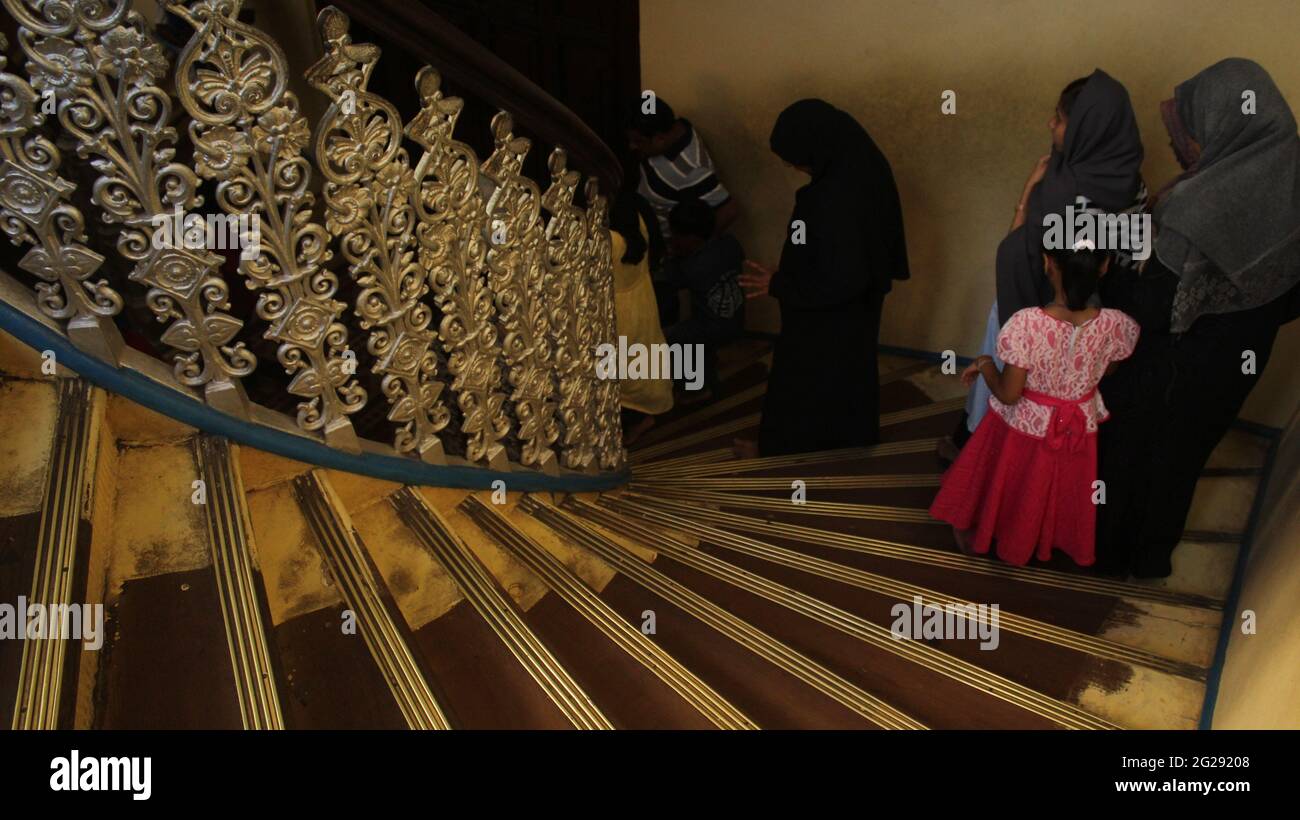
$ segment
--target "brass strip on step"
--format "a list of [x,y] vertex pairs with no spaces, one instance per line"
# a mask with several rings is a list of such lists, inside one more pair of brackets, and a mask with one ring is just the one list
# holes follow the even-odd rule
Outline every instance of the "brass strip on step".
[[889,426],[931,417],[963,409],[966,401],[965,395],[935,402],[914,408],[882,414],[880,418],[881,427]]
[[747,415],[720,423],[712,427],[635,450],[630,453],[629,460],[633,465],[649,462],[665,454],[730,434],[756,427],[761,419],[761,413],[752,413]]
[[934,362],[922,360],[893,369],[881,375],[879,381],[882,386],[897,381],[919,374],[937,366]]
[[[713,427],[635,450],[630,457],[631,464],[639,464],[650,462],[665,454],[758,426],[761,420],[761,413],[755,413],[724,422]],[[886,427],[959,410],[965,406],[965,397],[956,397],[905,410],[887,413],[880,415],[880,427]]]
[[877,697],[865,691],[814,660],[774,638],[662,573],[632,553],[580,521],[529,495],[521,500],[519,508],[609,564],[626,577],[671,603],[740,645],[882,728],[901,729],[927,728],[924,725]]
[[[80,515],[84,500],[94,497],[86,470],[92,447],[92,430],[96,427],[91,385],[82,379],[64,379],[59,382],[58,410],[40,514],[40,521],[35,551],[35,567],[28,604],[68,606],[78,602],[71,601]],[[47,637],[23,641],[18,683],[11,725],[15,729],[59,729],[60,708],[64,671],[69,650],[77,651],[81,640]],[[17,627],[26,630],[26,623]]]
[[481,529],[541,578],[546,585],[618,647],[664,683],[717,727],[723,729],[756,729],[760,727],[641,632],[621,617],[574,573],[549,552],[472,494],[458,508]]
[[936,437],[885,443],[866,447],[857,447],[798,454],[726,461],[721,463],[669,467],[667,462],[654,462],[634,467],[634,476],[650,475],[679,476],[686,478],[727,475],[731,474],[856,460],[870,458],[935,452],[940,439]]
[[659,460],[637,468],[637,474],[649,473],[653,470],[668,470],[706,465],[734,459],[735,455],[733,448],[719,448],[674,458]]
[[[923,488],[940,486],[942,477],[941,473],[921,473],[917,474],[867,474],[800,478],[808,491],[826,490],[893,488]],[[791,491],[795,477],[723,477],[690,479],[690,486],[705,491],[765,491],[772,490]],[[665,485],[680,486],[681,479],[653,475],[647,476],[636,475],[629,485],[630,489],[642,488],[649,492],[661,493]]]
[[752,473],[758,470],[778,469],[861,459],[878,459],[885,456],[913,455],[922,452],[935,452],[940,443],[938,438],[916,438],[901,442],[891,442],[864,447],[847,447],[840,450],[824,450],[817,452],[807,452],[786,456],[767,456],[760,459],[739,459],[716,464],[689,464],[684,467],[669,467],[668,461],[655,461],[649,464],[638,465],[632,471],[633,476],[682,476],[696,478],[712,476],[730,476],[734,473]]
[[693,501],[703,504],[714,504],[725,507],[842,518],[897,522],[947,525],[931,517],[926,509],[911,507],[859,504],[840,502],[805,501],[797,504],[785,497],[751,496],[740,494],[696,490],[692,481],[690,487],[634,484],[628,495],[640,497],[647,496]]
[[523,620],[513,603],[478,559],[452,530],[445,520],[410,487],[405,487],[388,497],[403,521],[444,568],[470,603],[538,685],[574,726],[581,729],[613,729],[613,725],[587,694]]
[[[1079,729],[1120,728],[1073,705],[1043,694],[975,665],[946,654],[921,641],[897,639],[890,630],[803,593],[736,566],[671,538],[656,538],[653,543],[663,555],[845,633],[863,642],[1050,720],[1065,728]],[[564,501],[564,510],[576,513],[590,522],[647,543],[644,532],[628,520],[572,497]]]
[[[753,400],[765,396],[767,389],[767,382],[765,381],[712,403],[699,410],[687,414],[663,425],[652,428],[637,444],[644,445],[654,444],[682,430],[687,430],[706,420]],[[920,373],[932,368],[934,364],[928,361],[920,361],[891,370],[881,375],[879,382],[882,386]]]
[[721,399],[666,423],[651,428],[638,443],[638,447],[654,444],[680,431],[694,428],[700,423],[762,396],[766,393],[767,385],[765,381],[746,389]]
[[314,470],[293,478],[295,496],[348,607],[355,615],[358,628],[408,725],[414,729],[450,729],[450,723],[435,697],[420,667],[388,608],[384,605],[378,581],[344,510],[321,470]]
[[[1176,592],[1153,586],[1109,579],[1103,577],[1031,567],[1013,566],[994,559],[974,556],[792,524],[775,522],[742,514],[724,512],[671,500],[646,497],[645,503],[662,510],[679,512],[700,521],[713,523],[731,529],[792,539],[797,541],[883,557],[1061,589],[1067,589],[1112,597],[1123,597],[1221,611],[1223,600],[1195,594]],[[621,501],[615,496],[601,496],[600,504],[619,512]]]
[[245,729],[284,729],[284,721],[271,659],[268,637],[270,626],[258,595],[252,556],[253,544],[252,529],[238,465],[225,438],[199,434],[193,441],[194,455],[207,490],[205,510],[208,540],[233,670],[236,692]]
[[[658,532],[654,548],[663,552],[659,545],[667,541],[682,549],[695,549],[689,545],[672,539],[665,528],[689,533],[702,541],[752,557],[873,592],[907,603],[919,597],[923,604],[943,609],[949,607],[971,607],[970,612],[977,612],[974,602],[878,574],[840,564],[698,523],[692,518],[637,504],[634,499],[625,499],[624,508]],[[1157,654],[1000,609],[998,620],[999,626],[1017,634],[1105,659],[1144,666],[1158,671],[1202,681],[1206,680],[1207,670],[1196,665],[1165,658]]]

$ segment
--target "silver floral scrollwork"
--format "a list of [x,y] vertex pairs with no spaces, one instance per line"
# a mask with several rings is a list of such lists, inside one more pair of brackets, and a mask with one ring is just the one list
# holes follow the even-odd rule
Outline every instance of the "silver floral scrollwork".
[[[611,242],[608,224],[608,208],[606,199],[600,194],[598,181],[593,178],[588,180],[586,190],[588,205],[586,217],[588,268],[596,326],[595,344],[609,343],[617,346],[614,307],[614,289]],[[618,379],[595,379],[595,347],[589,352],[590,378],[595,381],[596,447],[601,467],[608,470],[622,468],[626,462],[626,452],[622,442],[620,393]]]
[[505,394],[501,390],[501,347],[496,325],[493,297],[487,282],[486,257],[488,236],[487,211],[480,185],[479,161],[469,146],[452,138],[463,100],[441,95],[439,74],[427,66],[417,74],[416,85],[423,107],[406,127],[406,135],[425,150],[415,168],[413,203],[418,215],[419,257],[442,315],[438,333],[452,378],[451,391],[460,414],[460,430],[466,438],[466,460],[495,469],[503,469],[508,462],[501,440],[510,430],[510,420],[504,409]]
[[558,437],[552,352],[548,318],[544,298],[544,232],[540,217],[540,193],[536,184],[522,174],[522,166],[532,143],[513,134],[513,118],[501,111],[491,121],[495,150],[482,165],[482,173],[496,185],[487,205],[489,283],[494,294],[499,323],[504,332],[503,351],[521,446],[521,463],[552,473],[559,468],[551,446]]
[[416,216],[411,199],[416,182],[402,143],[402,125],[397,110],[384,99],[367,91],[367,81],[381,53],[375,45],[351,43],[348,16],[331,7],[321,11],[317,21],[327,53],[305,73],[308,81],[334,101],[319,124],[315,146],[324,183],[327,230],[338,239],[351,275],[361,287],[355,310],[362,327],[370,331],[367,349],[376,359],[373,370],[382,375],[382,389],[391,404],[388,418],[399,425],[393,442],[399,453],[416,453],[427,463],[445,462],[440,432],[450,423],[450,413],[441,397],[444,385],[437,377],[437,358],[433,348],[432,309],[421,300],[430,288],[418,260],[414,232]]
[[159,321],[168,324],[161,341],[177,350],[173,369],[178,380],[189,387],[203,387],[208,402],[232,414],[247,415],[247,398],[238,379],[254,370],[256,359],[241,343],[232,342],[243,323],[228,314],[227,286],[218,273],[221,258],[202,249],[189,249],[181,237],[161,233],[158,226],[202,204],[194,171],[174,160],[177,132],[172,126],[172,99],[156,83],[168,73],[168,63],[161,48],[127,0],[3,0],[4,7],[20,22],[19,39],[27,58],[34,91],[56,99],[59,123],[76,142],[78,155],[89,158],[98,175],[91,196],[106,222],[122,225],[117,244],[120,253],[135,264],[130,279],[150,286],[145,300]]
[[38,278],[36,308],[54,320],[66,320],[69,339],[80,348],[116,366],[123,340],[110,318],[122,310],[122,297],[103,279],[89,281],[105,259],[87,246],[82,212],[67,200],[75,186],[57,173],[62,159],[55,145],[36,130],[45,119],[41,98],[26,81],[7,71],[6,39],[0,36],[0,227],[14,244],[31,246],[18,265]]
[[196,29],[177,62],[177,96],[190,117],[196,169],[202,176],[217,180],[217,203],[229,214],[249,213],[260,219],[260,242],[241,256],[240,271],[250,289],[259,291],[256,314],[270,324],[264,336],[279,343],[277,358],[292,378],[287,390],[306,400],[298,404],[297,424],[307,431],[322,431],[329,445],[357,453],[361,446],[348,416],[364,407],[367,391],[353,378],[355,357],[349,355],[347,327],[339,320],[347,305],[332,298],[339,285],[337,276],[323,266],[331,257],[329,232],[313,220],[314,197],[309,190],[312,167],[302,151],[312,135],[293,94],[287,90],[287,61],[280,47],[260,30],[237,21],[243,0],[169,0],[166,6]]
[[555,368],[559,392],[560,445],[562,465],[571,469],[585,470],[595,467],[594,395],[587,368],[591,361],[594,334],[590,298],[588,242],[584,211],[573,203],[581,177],[579,173],[567,167],[567,156],[563,148],[555,148],[548,160],[552,182],[542,197],[542,205],[551,215],[546,227],[547,303],[555,357]]

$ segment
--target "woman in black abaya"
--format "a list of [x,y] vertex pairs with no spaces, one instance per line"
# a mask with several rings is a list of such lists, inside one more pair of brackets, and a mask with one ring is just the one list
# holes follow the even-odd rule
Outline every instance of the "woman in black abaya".
[[1181,538],[1198,479],[1210,455],[1236,417],[1266,365],[1280,325],[1295,318],[1300,304],[1300,145],[1295,117],[1266,71],[1253,61],[1233,58],[1217,63],[1175,89],[1175,98],[1162,104],[1162,113],[1176,156],[1186,172],[1157,197],[1155,253],[1140,272],[1111,276],[1103,299],[1137,319],[1143,328],[1134,356],[1101,386],[1113,418],[1101,429],[1099,458],[1108,498],[1098,512],[1098,567],[1113,574],[1153,578],[1171,574],[1171,554]]
[[790,105],[778,118],[770,138],[770,147],[779,158],[812,178],[797,194],[778,271],[748,261],[741,282],[749,298],[771,294],[781,307],[781,331],[776,343],[760,427],[758,452],[765,456],[869,445],[879,440],[879,390],[877,347],[883,300],[894,280],[909,278],[901,209],[890,165],[863,127],[848,114],[823,101],[809,98]]

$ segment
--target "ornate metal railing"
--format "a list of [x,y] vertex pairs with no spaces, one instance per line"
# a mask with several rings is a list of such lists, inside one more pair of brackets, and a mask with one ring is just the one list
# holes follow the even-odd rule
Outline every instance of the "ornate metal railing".
[[[421,110],[404,125],[396,107],[368,87],[380,48],[351,41],[348,16],[331,6],[317,17],[324,53],[303,75],[330,103],[314,130],[300,111],[283,50],[263,31],[238,19],[242,0],[171,0],[163,4],[194,31],[172,66],[154,34],[125,0],[0,0],[18,26],[16,49],[25,57],[26,80],[0,54],[0,223],[12,242],[27,249],[18,264],[35,286],[0,272],[2,324],[35,347],[66,339],[69,353],[60,363],[187,421],[292,456],[415,483],[484,484],[499,474],[551,478],[534,486],[596,486],[619,481],[624,467],[617,383],[596,378],[595,349],[614,335],[612,276],[606,208],[596,177],[583,181],[562,147],[553,149],[545,191],[522,173],[531,141],[515,134],[511,115],[502,111],[491,122],[492,153],[483,161],[454,134],[463,101],[443,94],[439,72],[426,66],[415,79]],[[238,274],[223,272],[227,258],[159,227],[198,213],[240,216]],[[246,382],[259,364],[246,323],[272,345],[298,405],[295,419],[250,400]],[[171,368],[126,345],[114,318],[135,286],[159,323]],[[352,417],[375,401],[386,402],[390,437],[383,443],[359,437]],[[115,248],[97,247],[86,221],[97,219],[117,232]],[[241,283],[257,297],[250,315],[236,315],[231,288]],[[130,270],[124,285],[99,274],[112,253]],[[455,456],[444,446],[450,435],[458,442]],[[367,392],[362,368],[375,375]]]

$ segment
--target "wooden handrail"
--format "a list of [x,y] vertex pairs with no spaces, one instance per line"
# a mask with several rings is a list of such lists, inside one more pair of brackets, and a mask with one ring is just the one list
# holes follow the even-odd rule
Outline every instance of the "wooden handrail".
[[621,186],[623,179],[621,164],[614,153],[581,118],[539,86],[436,12],[413,0],[329,0],[328,4],[338,7],[356,21],[415,58],[436,68],[445,77],[467,92],[496,107],[507,111],[548,149],[553,146],[562,146],[568,154],[570,166],[600,179],[601,192],[612,197]]

